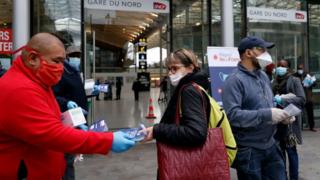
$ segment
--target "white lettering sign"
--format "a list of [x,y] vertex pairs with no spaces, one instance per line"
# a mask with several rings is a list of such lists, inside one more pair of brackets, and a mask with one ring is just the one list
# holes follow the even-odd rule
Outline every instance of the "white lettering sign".
[[307,14],[305,11],[287,10],[278,9],[266,8],[248,7],[247,10],[247,17],[252,19],[263,20],[261,19],[268,20],[284,21],[299,22],[307,22]]
[[90,9],[114,10],[127,11],[144,12],[165,13],[169,13],[169,1],[165,0],[85,0],[85,8]]

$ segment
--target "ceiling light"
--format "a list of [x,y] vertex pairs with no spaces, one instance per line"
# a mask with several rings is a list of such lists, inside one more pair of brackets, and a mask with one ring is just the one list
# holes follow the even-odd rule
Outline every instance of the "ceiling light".
[[140,28],[144,30],[147,28],[141,25],[139,25],[139,29]]
[[153,22],[153,19],[149,18],[146,18],[144,19],[151,23]]
[[144,22],[142,24],[144,25],[142,26],[149,27],[150,25]]
[[151,16],[158,17],[158,14],[152,13],[150,13]]

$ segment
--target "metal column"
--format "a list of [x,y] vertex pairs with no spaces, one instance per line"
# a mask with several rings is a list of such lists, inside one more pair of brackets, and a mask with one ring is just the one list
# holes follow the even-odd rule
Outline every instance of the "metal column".
[[26,44],[29,41],[30,37],[30,1],[13,0],[13,5],[13,49],[17,49],[22,46]]
[[222,3],[222,45],[224,46],[233,47],[234,45],[234,28],[233,13],[230,12],[233,12],[233,1],[231,0],[223,0]]

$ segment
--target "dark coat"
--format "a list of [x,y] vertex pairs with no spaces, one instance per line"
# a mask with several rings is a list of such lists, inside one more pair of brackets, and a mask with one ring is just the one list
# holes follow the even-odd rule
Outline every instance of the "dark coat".
[[87,100],[83,84],[78,71],[76,70],[66,62],[64,64],[64,72],[61,79],[58,84],[53,87],[53,90],[59,105],[61,112],[68,110],[67,105],[68,101],[74,101],[80,107],[86,110],[87,111],[88,109]]
[[[210,108],[209,100],[204,94],[200,92],[190,83],[194,82],[200,85],[205,89],[209,89],[209,83],[207,75],[201,72],[189,74],[183,77],[176,88],[164,114],[159,124],[154,125],[153,131],[153,135],[156,140],[160,142],[169,144],[177,146],[189,146],[189,147],[201,145],[205,142],[207,136],[208,122],[207,120],[209,116]],[[177,104],[180,88],[183,88],[181,92],[181,104],[182,116],[180,119],[180,125],[176,125],[175,122],[177,110]]]
[[[299,79],[298,78],[291,75],[289,75],[287,79],[285,79],[286,83],[284,84],[283,85],[282,89],[284,89],[285,93],[281,93],[284,94],[291,93],[296,95],[296,97],[287,100],[283,98],[283,103],[284,107],[285,107],[292,103],[293,104],[302,110],[306,101],[306,100],[303,88],[301,83]],[[295,116],[296,120],[292,123],[292,130],[293,132],[301,143],[302,143],[301,127],[302,119],[301,115]],[[281,140],[287,135],[288,131],[288,126],[280,123],[278,126],[277,132],[275,136],[276,139]],[[273,85],[273,89],[275,94],[277,94],[275,86],[282,83],[280,83],[276,80],[274,80]]]
[[140,81],[134,81],[133,85],[132,86],[132,90],[135,91],[139,92],[140,90],[141,85]]

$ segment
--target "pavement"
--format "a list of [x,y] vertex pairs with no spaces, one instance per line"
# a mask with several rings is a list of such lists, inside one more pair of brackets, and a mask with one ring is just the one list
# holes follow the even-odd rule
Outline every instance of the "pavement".
[[[146,144],[138,144],[133,148],[127,152],[118,154],[110,152],[107,156],[98,155],[85,155],[84,161],[75,163],[77,180],[127,180],[156,180],[157,165],[156,146],[154,141]],[[123,95],[119,101],[104,101],[102,100],[94,102],[95,108],[95,119],[105,119],[110,129],[112,130],[121,128],[136,127],[141,123],[144,123],[147,127],[159,121],[165,108],[165,103],[157,103],[157,99],[159,95],[159,89],[153,88],[150,93],[148,92],[140,93],[140,100],[137,102],[134,101],[133,93],[129,91],[124,91]],[[300,164],[300,168],[299,172],[300,180],[320,180],[320,128],[317,132],[313,132],[306,130],[302,132],[304,140],[304,144],[298,147]],[[157,118],[153,120],[148,120],[144,118],[148,112],[149,98],[153,98],[154,113],[156,114]],[[235,170],[231,168],[231,179],[236,180],[237,179]]]

